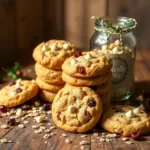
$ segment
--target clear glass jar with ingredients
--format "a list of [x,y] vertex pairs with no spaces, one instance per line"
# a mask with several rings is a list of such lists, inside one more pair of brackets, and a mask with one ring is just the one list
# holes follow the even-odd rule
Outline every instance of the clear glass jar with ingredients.
[[92,19],[95,19],[95,25],[94,27],[95,31],[91,38],[90,44],[90,48],[92,49],[96,49],[99,51],[106,53],[111,57],[113,62],[112,70],[112,80],[111,99],[113,101],[118,101],[127,100],[132,96],[134,87],[134,64],[136,48],[136,39],[132,31],[136,26],[136,22],[134,18],[118,17],[117,19],[113,20],[95,17],[92,17]]

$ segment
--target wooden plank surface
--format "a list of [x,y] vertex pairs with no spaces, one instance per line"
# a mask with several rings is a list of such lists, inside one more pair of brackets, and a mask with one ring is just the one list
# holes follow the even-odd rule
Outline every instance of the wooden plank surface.
[[[69,133],[57,128],[51,131],[57,134],[53,136],[48,139],[44,139],[43,137],[45,133],[37,134],[33,133],[35,129],[32,129],[32,125],[35,125],[36,123],[33,118],[28,118],[29,124],[25,124],[25,128],[21,129],[17,126],[11,127],[7,129],[1,129],[0,127],[0,139],[2,138],[6,138],[13,141],[11,142],[13,143],[1,144],[0,145],[0,150],[74,150],[87,149],[96,150],[100,149],[105,150],[149,150],[150,146],[150,134],[149,134],[145,136],[141,137],[139,141],[134,141],[130,139],[134,143],[129,145],[122,141],[122,137],[119,137],[114,139],[113,138],[111,142],[102,142],[100,141],[101,137],[106,137],[109,133],[106,132],[102,129],[98,129],[98,127],[96,127],[91,131],[85,134],[79,134]],[[149,66],[150,62],[149,58],[150,54],[150,51],[146,50],[144,51],[137,51],[136,64],[135,71],[136,87],[136,91],[148,90],[150,89],[146,89],[148,85],[144,84],[150,82],[150,70]],[[24,68],[24,74],[29,76],[31,78],[35,78],[35,74],[33,65],[30,65]],[[48,129],[54,125],[51,116],[51,114],[47,114],[48,119],[45,125]],[[6,122],[6,121],[8,117],[4,117],[0,117],[0,125]],[[82,141],[86,141],[90,144],[88,145],[83,145],[85,146],[80,145],[81,140]],[[67,138],[71,140],[71,144],[67,144],[65,141]],[[62,134],[66,134],[68,136],[66,137],[62,136]],[[0,85],[1,87],[4,85]],[[108,139],[112,139],[110,138],[108,137]],[[49,123],[50,121],[51,125]]]

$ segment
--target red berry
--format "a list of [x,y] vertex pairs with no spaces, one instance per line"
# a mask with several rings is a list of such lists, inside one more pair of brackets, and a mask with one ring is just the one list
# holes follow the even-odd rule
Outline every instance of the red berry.
[[22,77],[23,76],[23,72],[20,70],[19,69],[16,73],[16,74],[18,77]]
[[79,58],[77,57],[82,56],[82,52],[80,51],[79,51],[75,53],[74,56],[74,57]]
[[16,82],[15,81],[11,81],[9,85],[10,86],[12,86],[16,84]]
[[3,105],[0,105],[0,111],[4,113],[7,112],[7,107]]
[[16,122],[15,118],[12,118],[8,120],[7,123],[8,125],[13,126],[14,126]]
[[86,117],[91,118],[91,116],[90,112],[86,111],[85,110],[85,114],[84,112],[85,116],[88,116]]
[[16,91],[17,93],[21,93],[22,91],[22,89],[21,88],[17,88]]
[[139,139],[140,137],[140,132],[135,132],[131,134],[131,137],[135,140]]
[[25,104],[22,106],[22,110],[30,110],[31,108],[31,106],[27,104]]
[[77,66],[77,72],[81,74],[84,74],[85,72],[85,68],[82,66]]
[[97,106],[96,105],[96,101],[94,100],[89,100],[88,102],[88,106],[91,107]]

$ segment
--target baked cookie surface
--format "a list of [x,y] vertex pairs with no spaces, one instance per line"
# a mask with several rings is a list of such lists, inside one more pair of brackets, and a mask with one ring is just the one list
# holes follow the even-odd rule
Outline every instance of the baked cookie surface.
[[35,71],[37,76],[45,82],[52,84],[60,85],[65,83],[62,79],[62,70],[53,70],[45,67],[37,63],[35,65]]
[[94,86],[101,85],[108,82],[110,79],[111,81],[111,73],[107,73],[100,76],[88,78],[82,78],[72,77],[67,74],[63,72],[62,74],[62,78],[65,82],[75,86]]
[[64,85],[56,85],[47,83],[42,80],[38,77],[37,76],[36,81],[37,84],[40,88],[41,89],[45,90],[56,93],[57,92],[62,88],[63,88]]
[[60,128],[67,131],[71,132],[75,132],[82,133],[87,131],[93,128],[97,123],[100,117],[102,110],[102,104],[101,100],[97,94],[90,88],[86,87],[77,87],[71,86],[67,84],[64,88],[59,91],[54,100],[52,106],[52,115],[54,123]]
[[6,86],[0,90],[0,105],[3,105],[10,108],[13,107],[17,106],[24,103],[25,102],[29,100],[33,97],[36,96],[39,90],[38,86],[34,80],[33,81],[27,80],[21,80],[19,79],[15,82],[13,82]]
[[33,54],[33,58],[40,64],[48,68],[53,69],[61,69],[61,67],[64,61],[75,53],[76,49],[75,46],[67,41],[61,40],[49,40],[51,41],[44,42],[40,44],[34,49]]
[[128,105],[113,105],[108,109],[106,110],[105,108],[103,114],[100,120],[100,125],[106,130],[113,133],[117,133],[122,135],[125,136],[131,136],[132,133],[135,133],[140,132],[141,135],[148,133],[150,130],[150,118],[144,110],[139,107],[135,108],[135,107]]
[[48,102],[51,102],[52,103],[57,93],[50,92],[45,90],[41,90],[40,93],[40,97],[44,100]]
[[111,58],[107,55],[106,54],[95,51],[92,51],[88,52],[76,52],[75,55],[67,59],[62,66],[63,71],[67,74],[73,77],[81,77],[86,78],[98,76],[105,73],[110,72],[110,70],[112,66],[112,62]]

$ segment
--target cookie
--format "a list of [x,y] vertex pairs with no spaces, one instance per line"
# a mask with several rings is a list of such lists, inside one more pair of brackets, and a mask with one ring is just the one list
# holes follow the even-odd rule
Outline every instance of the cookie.
[[100,120],[100,125],[106,130],[113,133],[117,133],[122,135],[125,136],[131,136],[131,134],[135,133],[140,132],[141,135],[148,133],[150,130],[150,118],[147,114],[142,108],[143,107],[138,107],[136,108],[132,106],[128,105],[112,105],[109,109],[105,109],[102,116]]
[[107,82],[111,79],[111,73],[107,73],[97,77],[89,78],[78,78],[72,77],[63,72],[62,74],[62,78],[65,82],[75,86],[92,86],[101,85]]
[[37,63],[35,65],[35,71],[37,76],[45,82],[52,84],[61,85],[66,83],[62,80],[62,70],[53,70],[45,67]]
[[61,69],[61,67],[64,61],[75,53],[76,49],[74,45],[66,41],[60,40],[49,40],[51,41],[44,42],[40,44],[34,49],[33,53],[33,57],[35,60],[35,61],[44,66],[51,69]]
[[24,103],[25,102],[29,100],[35,96],[36,96],[39,90],[38,85],[34,82],[36,81],[24,80],[20,80],[20,79],[15,82],[13,82],[6,86],[0,90],[0,105],[3,105],[9,108],[17,106]]
[[67,74],[73,77],[79,77],[84,78],[95,77],[104,74],[108,72],[110,72],[112,65],[112,61],[110,57],[106,54],[95,51],[91,51],[89,52],[76,52],[75,55],[67,59],[62,66],[63,71]]
[[40,97],[44,100],[48,102],[51,102],[52,103],[57,93],[50,92],[45,90],[41,90],[40,93]]
[[110,91],[112,85],[111,80],[106,83],[104,83],[100,85],[91,87],[97,94],[101,96],[108,92],[109,91]]
[[45,90],[56,93],[57,92],[62,88],[63,88],[64,85],[55,85],[47,83],[43,81],[38,77],[36,78],[36,82],[40,88],[41,89]]
[[101,115],[102,109],[102,104],[101,100],[97,94],[90,88],[86,87],[75,87],[67,84],[65,87],[58,92],[53,102],[52,107],[52,115],[54,123],[60,128],[67,131],[72,132],[76,132],[81,133],[86,132],[93,128],[97,123]]

